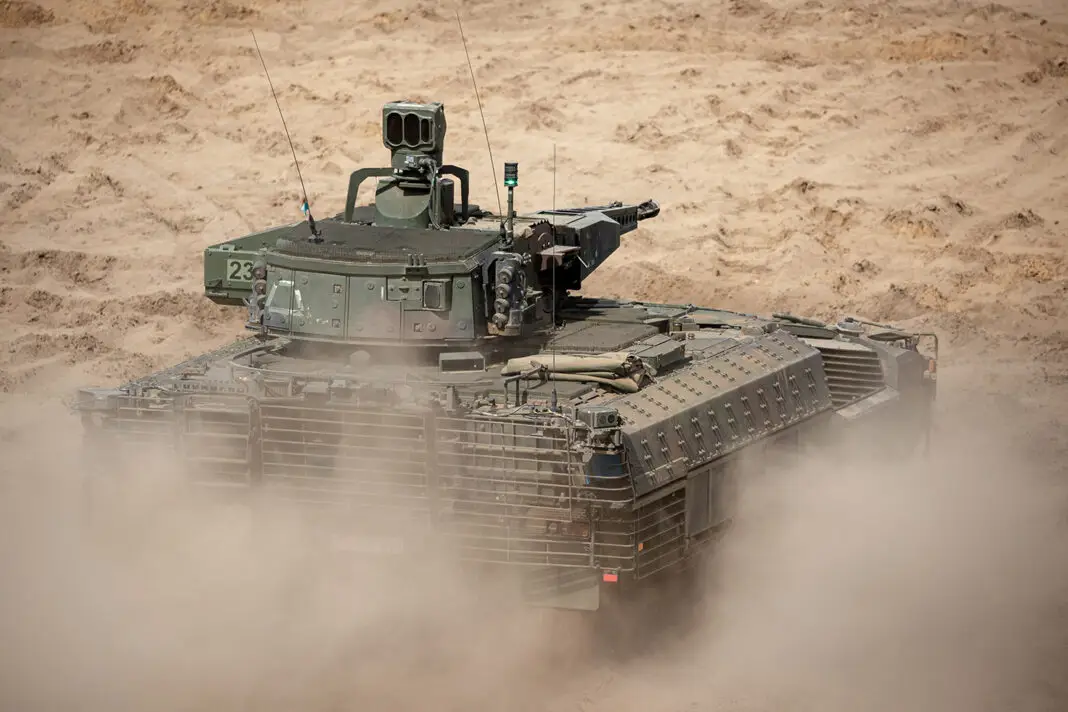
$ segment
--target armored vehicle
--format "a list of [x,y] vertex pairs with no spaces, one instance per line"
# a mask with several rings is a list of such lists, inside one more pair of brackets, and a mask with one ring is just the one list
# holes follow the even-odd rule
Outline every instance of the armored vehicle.
[[[793,449],[870,423],[896,422],[894,447],[909,448],[924,438],[934,393],[936,358],[920,353],[921,335],[850,318],[832,325],[789,315],[755,316],[712,307],[606,299],[580,293],[585,279],[617,250],[624,236],[661,212],[654,200],[518,213],[513,207],[519,167],[505,163],[506,208],[494,213],[470,202],[469,171],[443,162],[446,122],[443,104],[397,101],[382,110],[382,136],[392,164],[352,172],[343,211],[323,220],[308,219],[212,245],[204,253],[204,295],[215,303],[248,309],[247,335],[218,350],[114,388],[81,390],[77,401],[90,447],[113,458],[149,442],[171,462],[183,463],[189,480],[283,502],[337,523],[345,533],[332,539],[358,556],[402,557],[415,551],[511,572],[531,603],[578,610],[597,610],[606,591],[636,590],[695,559],[730,516],[729,483],[738,463]],[[357,191],[369,178],[377,178],[372,203],[358,206]]]

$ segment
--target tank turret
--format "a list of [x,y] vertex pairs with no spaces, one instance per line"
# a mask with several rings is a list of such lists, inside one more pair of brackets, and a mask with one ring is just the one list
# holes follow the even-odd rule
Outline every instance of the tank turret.
[[[245,304],[249,310],[249,327],[265,336],[284,336],[292,340],[362,346],[430,346],[461,349],[477,347],[503,338],[544,337],[569,291],[580,289],[583,280],[618,248],[621,236],[660,211],[655,201],[541,211],[520,215],[513,210],[514,191],[518,184],[518,164],[506,163],[504,183],[508,190],[508,215],[496,215],[469,203],[469,171],[443,162],[446,121],[444,104],[394,101],[382,108],[382,141],[391,154],[390,166],[361,168],[351,174],[343,212],[307,227],[302,223],[272,229],[208,248],[205,257],[206,296],[221,304]],[[358,190],[369,178],[378,178],[372,203],[357,207]],[[461,183],[458,205],[453,176]]]

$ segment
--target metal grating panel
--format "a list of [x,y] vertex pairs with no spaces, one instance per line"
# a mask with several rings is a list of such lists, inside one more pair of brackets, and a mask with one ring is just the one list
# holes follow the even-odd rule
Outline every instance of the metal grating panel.
[[108,436],[107,443],[116,450],[113,454],[134,463],[138,458],[161,458],[171,460],[183,466],[190,481],[206,484],[247,484],[249,476],[249,435],[250,427],[248,401],[244,397],[157,396],[153,397],[125,397],[117,400],[113,417],[104,423],[103,434]]
[[554,418],[448,417],[427,412],[405,412],[362,408],[354,404],[295,398],[262,401],[241,397],[121,398],[99,435],[115,436],[125,452],[139,452],[147,445],[155,455],[183,464],[190,481],[202,485],[237,485],[256,489],[267,497],[338,513],[357,549],[362,538],[396,541],[401,549],[432,547],[467,561],[529,566],[634,568],[635,523],[628,507],[634,493],[625,464],[617,461],[616,469],[592,472],[567,423]]
[[837,341],[821,342],[813,340],[811,343],[818,348],[823,359],[824,368],[834,407],[840,408],[870,395],[882,389],[885,385],[882,366],[878,355],[873,351],[863,346],[849,342]]
[[651,576],[683,560],[685,553],[686,523],[686,488],[681,488],[666,496],[641,507],[638,511],[636,526],[637,567],[635,575],[640,578]]

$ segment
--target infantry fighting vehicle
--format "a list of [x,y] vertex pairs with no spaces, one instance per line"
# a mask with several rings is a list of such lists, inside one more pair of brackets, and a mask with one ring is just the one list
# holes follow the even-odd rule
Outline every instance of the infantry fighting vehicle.
[[[791,449],[868,422],[883,428],[887,418],[914,427],[895,430],[893,446],[907,450],[924,435],[934,393],[935,359],[920,354],[921,335],[850,319],[831,325],[787,315],[764,318],[710,307],[603,299],[578,293],[585,279],[612,255],[625,235],[660,213],[655,201],[516,213],[513,207],[519,169],[506,163],[507,210],[497,215],[470,202],[469,171],[442,162],[446,124],[444,105],[394,102],[382,110],[382,137],[393,158],[389,167],[356,169],[350,176],[344,210],[333,217],[277,227],[208,247],[203,257],[206,298],[248,310],[247,338],[115,388],[82,390],[78,402],[91,446],[114,458],[146,441],[186,468],[191,482],[221,485],[294,504],[340,524],[354,556],[425,552],[512,571],[530,602],[571,609],[597,609],[605,589],[632,590],[690,562],[730,515],[727,483],[740,460]],[[357,206],[357,190],[376,177],[373,203]]]

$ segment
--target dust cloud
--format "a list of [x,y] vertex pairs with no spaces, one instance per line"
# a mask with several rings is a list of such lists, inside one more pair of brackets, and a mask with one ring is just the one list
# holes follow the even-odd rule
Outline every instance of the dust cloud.
[[685,624],[686,632],[631,638],[628,650],[590,648],[584,622],[500,603],[498,587],[428,561],[402,567],[354,565],[310,546],[306,525],[279,513],[191,493],[161,461],[149,459],[128,473],[129,484],[106,492],[104,504],[86,510],[79,478],[88,470],[75,428],[38,428],[11,448],[0,509],[0,564],[4,572],[0,618],[0,708],[27,710],[92,710],[575,709],[1053,710],[1066,698],[1065,646],[1068,641],[1068,498],[1048,453],[1019,447],[1036,441],[1032,432],[1018,442],[982,401],[946,404],[930,455],[858,459],[807,453],[780,470],[748,474],[741,483],[738,517],[704,569],[696,608],[687,611],[688,597],[660,597],[654,619]]
[[[626,667],[605,666],[596,675],[598,693],[580,709],[908,711],[1062,710],[1068,695],[1068,493],[1063,478],[1063,451],[1046,442],[1049,426],[993,397],[956,394],[943,399],[930,453],[847,457],[830,453],[809,453],[778,470],[747,474],[741,485],[736,524],[719,545],[706,570],[697,612],[681,614],[691,622],[689,635],[638,645]],[[570,692],[558,709],[569,709],[576,695]],[[669,610],[676,602],[665,597],[659,604]]]
[[[425,0],[280,2],[251,0],[0,0],[0,327],[0,710],[264,710],[406,709],[581,710],[1062,710],[1068,707],[1065,463],[1068,414],[1068,267],[1065,224],[1068,13],[1064,4],[1038,1],[681,0],[677,2],[468,0],[461,9],[484,107],[476,102],[451,9]],[[632,234],[585,285],[588,294],[837,318],[848,313],[939,333],[943,341],[941,419],[929,462],[882,454],[865,461],[807,458],[781,473],[743,482],[740,516],[707,569],[699,616],[682,616],[670,635],[646,635],[624,653],[585,652],[582,626],[495,605],[489,592],[429,562],[418,570],[343,566],[311,546],[302,524],[190,496],[158,462],[134,463],[133,490],[115,494],[103,520],[85,521],[78,479],[90,464],[59,401],[78,386],[120,383],[222,345],[240,333],[243,314],[202,297],[202,249],[225,239],[299,218],[298,176],[247,32],[255,28],[277,87],[317,216],[340,209],[351,169],[388,162],[378,121],[382,102],[405,98],[447,103],[447,161],[472,169],[472,203],[496,207],[481,115],[483,107],[496,159],[523,164],[517,210],[658,198],[664,212]],[[664,593],[651,604],[660,621],[687,605]]]
[[366,708],[419,709],[424,695],[431,693],[447,707],[468,708],[489,690],[516,692],[515,684],[538,677],[515,669],[528,661],[547,671],[536,659],[544,637],[537,615],[494,603],[502,597],[499,583],[463,577],[431,560],[403,565],[357,563],[315,544],[318,531],[289,511],[193,490],[154,452],[139,453],[142,460],[108,472],[125,481],[83,488],[83,476],[93,471],[72,428],[57,432],[54,419],[46,437],[29,437],[14,447],[0,507],[0,566],[4,570],[0,628],[5,644],[0,659],[0,708],[29,710],[346,709]]
[[[1064,475],[1047,453],[1029,452],[1007,443],[1015,427],[991,417],[969,417],[963,403],[944,408],[929,457],[837,462],[828,458],[802,463],[786,472],[751,481],[742,491],[740,523],[721,549],[707,594],[708,621],[692,645],[702,674],[695,686],[714,699],[717,687],[736,699],[766,695],[767,709],[876,710],[929,710],[1060,709],[1068,689],[1068,518],[1068,491],[1051,475]],[[969,407],[993,405],[979,401]]]

